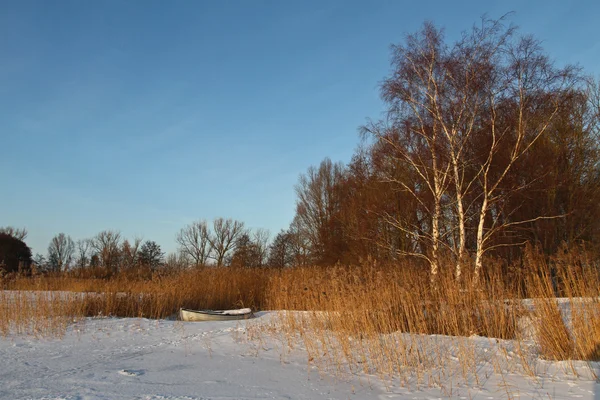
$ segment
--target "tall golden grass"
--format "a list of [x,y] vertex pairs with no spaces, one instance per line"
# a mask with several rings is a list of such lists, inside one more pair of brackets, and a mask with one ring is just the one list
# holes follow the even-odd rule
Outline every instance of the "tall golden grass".
[[63,321],[75,321],[84,317],[110,316],[123,317],[167,318],[173,316],[181,307],[217,309],[236,307],[262,308],[265,301],[264,297],[269,280],[270,271],[263,269],[248,269],[232,270],[221,268],[206,268],[165,275],[156,275],[150,279],[132,279],[129,273],[118,275],[109,280],[73,277],[70,273],[59,276],[19,278],[3,283],[5,291],[0,291],[0,335],[27,333],[56,335],[60,332],[64,333],[67,325]]
[[[464,380],[477,379],[477,356],[472,342],[463,338],[475,335],[501,340],[513,340],[525,371],[533,370],[528,361],[527,343],[533,343],[540,357],[552,360],[600,360],[600,296],[599,262],[582,248],[573,248],[547,258],[530,248],[519,263],[509,266],[489,260],[484,278],[474,286],[468,272],[458,284],[450,273],[441,275],[433,288],[426,270],[410,262],[384,266],[370,261],[356,266],[306,267],[281,270],[271,269],[206,268],[159,275],[144,279],[123,273],[108,279],[96,279],[66,274],[60,276],[19,278],[3,282],[4,291],[0,293],[0,335],[21,334],[61,336],[69,325],[85,317],[103,316],[164,318],[173,316],[180,307],[218,309],[240,307],[275,310],[300,310],[304,313],[280,313],[275,323],[292,346],[296,337],[302,339],[312,361],[339,372],[345,369],[366,371],[386,377],[415,377],[425,384],[445,379],[443,371],[433,376],[427,366],[442,366],[452,357],[460,358]],[[425,335],[446,335],[457,339],[451,348],[430,344]],[[443,271],[453,271],[453,264],[448,261]]]
[[[472,277],[467,275],[462,283],[457,283],[451,274],[442,274],[433,289],[427,274],[411,265],[395,266],[378,266],[372,263],[354,267],[298,268],[272,276],[266,297],[270,308],[280,310],[307,310],[299,313],[281,312],[269,330],[284,332],[284,342],[293,347],[300,338],[306,349],[310,361],[320,370],[340,375],[357,371],[378,375],[384,382],[399,381],[404,385],[435,386],[448,390],[448,382],[479,384],[489,373],[481,365],[492,365],[494,372],[502,376],[517,371],[535,379],[539,359],[556,360],[600,360],[600,294],[599,263],[580,247],[547,257],[529,248],[520,265],[507,266],[489,261],[485,279],[478,285],[470,284]],[[490,338],[487,342],[468,340],[473,335]],[[572,361],[565,364],[573,372],[578,371]],[[449,262],[445,271],[453,270]],[[507,385],[507,397],[512,396]]]

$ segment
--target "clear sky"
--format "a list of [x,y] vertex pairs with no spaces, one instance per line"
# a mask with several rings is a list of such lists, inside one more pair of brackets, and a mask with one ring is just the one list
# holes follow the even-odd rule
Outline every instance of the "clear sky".
[[535,34],[558,64],[577,62],[590,74],[600,75],[600,1],[361,1],[133,1],[52,1],[0,0],[0,226],[26,227],[30,232],[27,242],[35,252],[45,253],[50,238],[61,231],[77,239],[90,237],[105,229],[120,230],[125,237],[155,240],[167,251],[175,250],[175,233],[183,226],[199,218],[230,217],[245,221],[249,227],[269,229],[273,234],[289,225],[294,213],[294,186],[300,173],[328,156],[334,161],[348,161],[359,140],[356,129],[368,118],[379,118],[383,109],[378,93],[378,84],[389,72],[389,44],[398,43],[427,19],[445,28],[450,41],[486,13],[493,19],[514,10],[512,20],[523,32]]

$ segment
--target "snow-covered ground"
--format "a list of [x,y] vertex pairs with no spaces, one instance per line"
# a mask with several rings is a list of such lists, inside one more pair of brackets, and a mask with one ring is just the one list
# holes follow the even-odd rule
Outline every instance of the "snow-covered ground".
[[[300,343],[292,351],[274,336],[257,335],[257,324],[268,322],[275,313],[258,313],[256,319],[245,321],[186,323],[178,321],[123,318],[86,319],[71,326],[63,339],[39,339],[21,336],[0,338],[0,399],[358,399],[424,399],[451,398],[476,399],[534,398],[555,399],[600,399],[600,387],[587,372],[585,363],[575,364],[582,376],[576,379],[561,363],[537,363],[538,377],[534,379],[515,371],[497,374],[491,364],[482,363],[480,371],[483,379],[468,386],[446,382],[440,388],[425,384],[402,387],[398,381],[385,386],[377,377],[359,374],[335,378],[318,372],[307,361],[307,356]],[[463,340],[476,341],[486,353],[493,353],[497,345],[494,340],[476,337]],[[432,336],[432,340],[446,340],[451,343],[451,338]]]

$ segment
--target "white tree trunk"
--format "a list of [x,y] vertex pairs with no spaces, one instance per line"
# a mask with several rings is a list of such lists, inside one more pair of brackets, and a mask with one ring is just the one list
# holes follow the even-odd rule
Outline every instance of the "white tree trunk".
[[437,137],[434,133],[431,148],[434,185],[434,211],[432,217],[432,252],[430,270],[431,274],[430,277],[432,285],[436,287],[439,268],[439,241],[440,237],[439,224],[440,217],[442,213],[441,206],[441,198],[443,193],[442,180],[440,177],[441,172],[438,168],[437,157],[436,159],[435,145]]
[[477,232],[476,255],[475,261],[474,278],[474,284],[479,284],[479,278],[482,267],[482,263],[484,251],[484,224],[488,206],[488,198],[487,193],[484,197],[483,201],[479,215],[479,220]]
[[432,252],[430,266],[430,274],[431,283],[435,285],[437,278],[439,270],[439,219],[441,212],[441,207],[439,201],[436,199],[435,209],[434,214],[432,217]]
[[454,177],[456,192],[457,210],[459,227],[459,243],[457,253],[457,257],[455,269],[455,278],[458,283],[460,281],[462,273],[462,264],[465,258],[465,250],[466,246],[465,243],[466,239],[465,228],[465,219],[463,201],[462,190],[458,166],[458,162],[455,157],[453,160]]

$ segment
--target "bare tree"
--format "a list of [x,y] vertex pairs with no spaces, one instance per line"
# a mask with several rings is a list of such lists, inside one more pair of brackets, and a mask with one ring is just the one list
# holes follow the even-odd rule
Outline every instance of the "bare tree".
[[176,240],[179,245],[179,251],[191,260],[196,267],[206,265],[208,259],[210,255],[212,248],[209,229],[206,220],[199,220],[181,229],[177,235]]
[[97,236],[92,239],[92,247],[95,251],[99,259],[100,265],[112,273],[114,273],[118,271],[120,260],[120,248],[121,236],[120,232],[114,231],[102,231]]
[[406,222],[388,214],[384,215],[385,221],[419,241],[425,242],[431,252],[399,251],[404,254],[424,258],[429,263],[432,282],[436,280],[439,268],[440,249],[444,244],[440,225],[443,217],[444,198],[448,196],[448,188],[451,182],[451,167],[446,152],[448,145],[439,120],[434,115],[436,92],[438,88],[438,81],[445,79],[441,64],[441,57],[445,50],[442,33],[430,23],[426,23],[422,31],[408,36],[405,45],[393,46],[393,75],[384,82],[382,88],[382,97],[390,105],[387,120],[371,124],[363,128],[363,133],[371,135],[393,149],[393,159],[407,168],[416,181],[410,181],[390,175],[386,179],[397,185],[399,189],[412,195],[418,203],[427,220],[428,231],[423,230],[421,226],[411,225],[407,226]]
[[127,240],[122,241],[120,253],[121,253],[121,266],[124,268],[133,268],[138,266],[140,259],[140,252],[142,239],[136,237],[132,244]]
[[289,232],[282,230],[275,237],[269,249],[268,265],[271,267],[280,268],[284,268],[292,265],[294,256],[292,252],[292,237]]
[[311,166],[306,173],[300,176],[296,189],[297,198],[296,207],[296,226],[310,242],[311,257],[315,263],[324,264],[332,264],[339,261],[341,252],[344,246],[342,242],[343,237],[339,231],[340,225],[336,217],[342,202],[338,189],[342,181],[345,169],[342,163],[334,163],[327,158],[320,163],[318,168]]
[[87,267],[90,263],[92,244],[90,239],[82,239],[84,240],[79,240],[75,243],[76,251],[76,259],[75,263],[77,267],[83,269]]
[[250,234],[249,232],[245,232],[238,237],[235,244],[235,249],[231,255],[231,259],[227,261],[228,265],[240,267],[251,267],[255,268],[264,266],[267,260],[269,235],[268,231],[264,229],[257,229]]
[[237,239],[245,233],[244,224],[243,222],[230,219],[218,218],[213,221],[213,231],[208,239],[214,253],[209,256],[216,261],[217,266],[223,266],[228,253],[234,250],[236,246]]
[[270,232],[266,229],[259,228],[253,231],[252,236],[252,241],[254,244],[257,253],[258,261],[258,266],[262,267],[267,261],[269,249],[269,244]]
[[36,274],[47,271],[48,267],[48,263],[46,259],[43,254],[36,253],[36,254],[32,259],[32,273]]
[[291,246],[292,266],[307,266],[311,264],[311,242],[305,230],[299,228],[298,218],[297,216],[290,225],[288,232],[289,238],[289,243]]
[[[492,82],[485,92],[486,96],[485,110],[489,119],[482,129],[489,141],[484,146],[486,154],[478,164],[477,177],[479,184],[476,188],[479,199],[474,279],[478,280],[483,264],[483,257],[486,252],[503,244],[492,244],[492,238],[499,232],[508,228],[541,219],[558,217],[554,215],[540,215],[527,220],[511,220],[503,217],[513,212],[502,207],[508,194],[526,187],[531,182],[519,182],[503,188],[504,182],[520,160],[548,130],[554,118],[558,115],[577,84],[578,78],[576,71],[571,67],[560,69],[554,67],[542,51],[539,42],[530,37],[525,37],[518,40],[498,44],[502,49],[489,65]],[[496,205],[493,215],[490,213]]]
[[[432,276],[435,270],[440,242],[454,253],[456,260],[455,273],[456,279],[460,280],[463,265],[468,257],[466,246],[468,206],[464,203],[467,192],[473,188],[478,175],[468,174],[473,162],[469,152],[474,145],[473,138],[485,118],[485,106],[488,90],[493,83],[490,73],[498,57],[513,35],[514,28],[505,29],[500,21],[484,21],[481,27],[475,27],[451,47],[445,45],[442,31],[427,22],[421,32],[408,38],[405,46],[394,47],[394,64],[397,72],[383,86],[384,98],[392,104],[391,113],[393,124],[401,133],[400,140],[393,140],[395,135],[377,135],[397,148],[398,153],[409,165],[421,182],[425,182],[433,200],[432,213],[423,202],[423,195],[403,181],[399,182],[405,189],[417,197],[431,217],[431,229],[430,240],[432,248]],[[418,151],[419,140],[430,153],[426,158]],[[439,230],[442,217],[447,221],[444,231]]]
[[1,227],[0,229],[0,233],[6,234],[15,238],[19,240],[24,241],[26,238],[28,234],[26,228],[20,228],[22,229],[15,228],[11,226],[6,226],[8,227]]
[[467,242],[470,228],[474,234],[474,280],[478,279],[482,266],[483,256],[487,251],[514,243],[497,242],[498,235],[516,226],[555,216],[543,215],[520,219],[515,215],[515,208],[507,208],[514,193],[529,186],[532,182],[512,176],[517,165],[547,131],[569,97],[578,80],[576,71],[572,68],[557,69],[550,63],[537,42],[530,37],[517,38],[513,27],[504,27],[502,19],[498,21],[483,19],[480,26],[475,26],[452,46],[445,44],[442,31],[427,22],[421,31],[408,37],[404,45],[393,47],[393,74],[382,85],[382,96],[389,105],[387,120],[371,124],[363,129],[394,150],[393,161],[408,167],[409,176],[388,177],[398,188],[413,195],[419,206],[419,212],[426,216],[425,224],[410,224],[386,214],[384,218],[389,224],[422,242],[430,251],[405,252],[425,259],[429,262],[433,281],[438,270],[440,251],[444,248],[456,256],[455,277],[460,280],[463,265],[469,257]]
[[51,270],[59,272],[67,270],[70,266],[75,252],[75,244],[71,238],[63,233],[61,233],[53,237],[48,248],[48,262]]
[[226,264],[233,267],[241,267],[250,268],[261,267],[263,263],[263,260],[257,244],[250,237],[249,233],[244,233],[236,240],[235,249],[230,253],[232,257],[227,257]]
[[177,252],[175,253],[170,253],[166,256],[165,263],[165,269],[169,271],[181,271],[189,266],[189,261],[184,253]]

